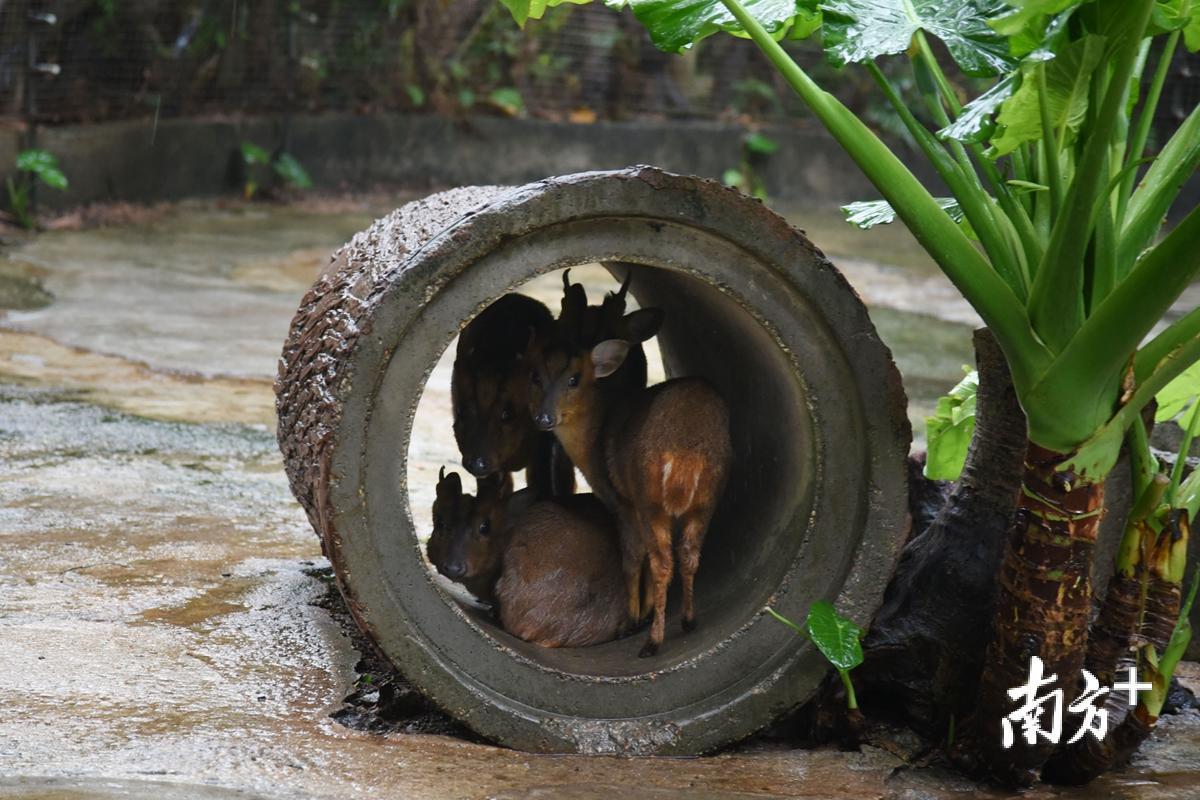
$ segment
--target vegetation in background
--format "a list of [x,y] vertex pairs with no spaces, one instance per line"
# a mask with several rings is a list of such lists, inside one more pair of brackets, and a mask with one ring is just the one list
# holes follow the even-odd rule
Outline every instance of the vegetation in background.
[[56,157],[47,151],[39,149],[25,149],[18,154],[15,164],[17,175],[15,179],[11,176],[6,181],[9,207],[18,225],[26,229],[31,229],[35,226],[31,205],[33,187],[38,183],[58,190],[65,190],[68,186],[68,179],[59,167]]
[[250,141],[245,141],[239,146],[244,170],[243,195],[248,200],[279,183],[294,189],[303,190],[312,188],[313,184],[307,172],[296,158],[287,152],[280,152],[273,156],[264,148]]
[[779,148],[778,142],[758,132],[753,132],[744,136],[741,143],[741,156],[738,167],[725,170],[722,180],[725,184],[737,188],[744,193],[763,201],[767,200],[767,192],[762,177],[768,160]]

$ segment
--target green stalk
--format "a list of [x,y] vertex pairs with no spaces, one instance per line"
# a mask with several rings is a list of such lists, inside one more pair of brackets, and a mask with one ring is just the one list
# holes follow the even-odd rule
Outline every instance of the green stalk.
[[[1126,34],[1126,40],[1119,49],[1112,79],[1104,93],[1104,101],[1096,115],[1064,203],[1063,212],[1055,221],[1050,242],[1034,283],[1029,305],[1030,318],[1040,338],[1055,352],[1061,352],[1084,322],[1082,290],[1083,272],[1080,267],[1091,233],[1101,190],[1109,181],[1103,169],[1118,117],[1122,115],[1126,88],[1138,53],[1138,47],[1154,6],[1154,0],[1131,0],[1141,4],[1135,25]],[[1103,70],[1097,70],[1097,76],[1102,76]]]
[[1115,286],[1117,280],[1116,247],[1114,225],[1112,211],[1108,203],[1101,203],[1097,213],[1094,241],[1092,251],[1092,278],[1087,308],[1089,314],[1105,299]]
[[1132,267],[1144,248],[1150,244],[1161,227],[1163,219],[1184,183],[1200,166],[1200,106],[1196,106],[1175,132],[1149,168],[1129,201],[1119,237],[1118,267],[1124,274]]
[[[1150,447],[1145,423],[1139,414],[1131,426],[1127,437],[1127,441],[1131,464],[1131,478],[1133,486],[1133,498],[1141,497],[1159,475],[1158,462]],[[1156,498],[1150,507],[1143,512],[1142,517],[1148,514],[1159,504]],[[1137,516],[1136,510],[1140,507],[1140,502],[1130,516],[1134,520]],[[1166,485],[1162,487],[1165,492]],[[1161,493],[1157,496],[1161,499]]]
[[851,710],[855,710],[859,708],[853,685],[849,674],[849,670],[844,670],[839,668],[837,671],[845,689],[847,697],[847,707]]
[[[1200,206],[1190,212],[1135,268],[1093,312],[1038,383],[1021,399],[1030,419],[1030,435],[1037,443],[1066,452],[1080,444],[1109,419],[1116,401],[1122,373],[1139,344],[1200,270]],[[1163,361],[1175,348],[1167,349],[1152,364]],[[1151,378],[1148,370],[1139,384]]]
[[963,150],[962,155],[967,164],[956,164],[937,139],[912,113],[886,77],[874,62],[867,62],[865,66],[922,150],[959,201],[961,208],[977,234],[997,271],[1021,299],[1027,290],[1020,270],[1014,263],[1013,255],[997,224],[989,197],[984,191],[972,166]]
[[1007,284],[994,272],[968,239],[909,170],[868,127],[834,97],[820,88],[791,58],[737,0],[721,0],[745,31],[889,203],[921,244],[988,325],[1004,349],[1017,385],[1028,385],[1048,364],[1051,356],[1033,334],[1025,310]]
[[[949,140],[951,151],[964,173],[978,182],[975,164],[979,166],[1006,219],[996,218],[996,223],[1008,234],[1006,238],[1019,240],[1019,247],[1013,247],[1011,241],[1007,251],[1013,253],[1021,286],[1010,283],[1022,301],[1027,299],[1032,267],[1044,255],[1041,241],[1025,208],[1013,194],[993,162],[985,156],[982,146],[977,143],[965,147],[960,141]],[[918,32],[917,41],[921,60],[913,62],[913,68],[920,78],[922,68],[957,117],[962,108],[939,65],[933,56],[923,32]],[[927,96],[927,103],[936,123],[943,129],[952,124],[945,108],[936,96]]]
[[1162,359],[1187,340],[1200,335],[1200,308],[1197,308],[1172,324],[1140,349],[1135,357],[1134,366],[1135,381],[1139,382],[1152,373]]
[[[1135,164],[1142,159],[1157,107],[1180,36],[1180,31],[1176,30],[1169,34],[1158,63],[1135,128],[1126,159],[1126,164]],[[1131,170],[1124,180],[1117,199],[1117,224],[1123,223],[1127,206],[1135,184],[1136,170]]]
[[[1061,466],[1062,471],[1084,476],[1107,475],[1115,464],[1121,439],[1126,429],[1161,389],[1186,369],[1200,359],[1200,336],[1183,343],[1161,360],[1156,370],[1140,383],[1133,394],[1095,434],[1078,446],[1069,461]],[[1030,425],[1032,431],[1034,424],[1031,417]]]
[[1041,116],[1043,153],[1047,170],[1046,182],[1050,189],[1050,219],[1057,219],[1062,209],[1063,199],[1062,179],[1059,163],[1060,154],[1058,140],[1050,115],[1046,100],[1048,92],[1045,74],[1045,63],[1036,66],[1039,95],[1039,111]]
[[1200,398],[1193,400],[1193,405],[1188,423],[1186,424],[1176,460],[1170,478],[1170,482],[1166,495],[1166,502],[1173,507],[1177,507],[1177,493],[1180,486],[1193,439],[1200,431]]

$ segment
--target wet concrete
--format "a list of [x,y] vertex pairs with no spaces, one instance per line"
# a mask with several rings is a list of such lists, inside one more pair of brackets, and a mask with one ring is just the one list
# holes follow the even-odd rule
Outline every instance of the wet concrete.
[[[283,332],[300,294],[328,251],[365,224],[372,210],[323,214],[304,209],[188,207],[141,226],[44,235],[0,257],[0,275],[17,289],[0,320],[0,798],[504,797],[513,798],[629,796],[936,798],[975,796],[977,788],[935,767],[915,770],[881,748],[845,753],[758,742],[707,759],[628,759],[533,756],[445,736],[353,730],[330,718],[355,687],[361,655],[328,604],[318,544],[286,486],[272,432],[270,382]],[[867,299],[910,384],[931,398],[953,383],[969,356],[966,320],[907,293],[882,289],[896,276],[917,273],[930,291],[940,279],[902,257],[903,268],[848,262],[847,272]],[[1083,792],[1037,791],[1032,796],[1156,798],[1200,795],[1200,714],[1169,717],[1131,769]],[[918,321],[904,314],[906,307],[940,313]],[[444,442],[431,444],[430,464],[444,457]]]

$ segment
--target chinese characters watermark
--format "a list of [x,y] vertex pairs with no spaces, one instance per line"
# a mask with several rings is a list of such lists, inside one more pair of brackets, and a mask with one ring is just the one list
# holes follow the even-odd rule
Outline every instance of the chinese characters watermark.
[[[1019,723],[1022,737],[1030,745],[1037,744],[1039,737],[1055,744],[1059,743],[1063,735],[1063,712],[1064,692],[1060,687],[1039,695],[1039,691],[1057,682],[1057,674],[1044,677],[1044,662],[1035,655],[1031,660],[1028,681],[1025,685],[1008,689],[1009,697],[1021,704],[1002,721],[1002,746],[1006,749],[1011,748],[1015,741],[1014,723]],[[1073,744],[1090,733],[1101,741],[1108,732],[1108,713],[1102,698],[1110,692],[1109,688],[1101,687],[1097,678],[1087,670],[1083,669],[1084,688],[1077,698],[1069,704],[1068,709],[1072,714],[1084,714],[1082,725],[1066,743]],[[1136,705],[1138,692],[1151,690],[1151,684],[1137,682],[1136,669],[1129,667],[1127,680],[1117,682],[1110,688],[1112,692],[1128,692],[1129,706]],[[1049,727],[1042,727],[1048,715]]]

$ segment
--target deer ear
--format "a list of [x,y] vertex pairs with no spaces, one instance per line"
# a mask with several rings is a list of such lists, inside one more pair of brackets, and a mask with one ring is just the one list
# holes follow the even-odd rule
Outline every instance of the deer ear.
[[630,347],[630,342],[618,339],[610,339],[601,342],[593,347],[591,354],[593,363],[594,374],[596,378],[604,378],[616,372],[624,362]]
[[462,497],[462,489],[461,478],[457,472],[452,472],[448,475],[444,475],[444,466],[439,474],[439,480],[436,493],[438,498]]
[[644,342],[657,334],[663,323],[665,314],[660,308],[644,308],[630,313],[624,317],[625,332],[629,340],[633,342]]

